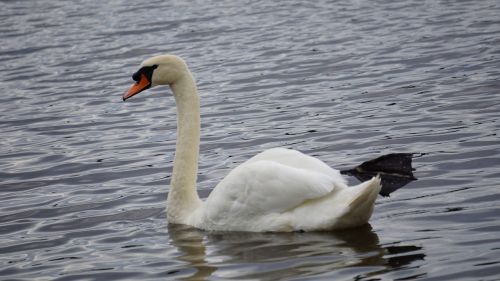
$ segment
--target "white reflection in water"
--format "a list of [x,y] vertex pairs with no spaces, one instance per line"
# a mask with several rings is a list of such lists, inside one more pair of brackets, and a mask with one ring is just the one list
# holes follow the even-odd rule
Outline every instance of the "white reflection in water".
[[[240,279],[253,278],[270,280],[298,276],[313,276],[348,267],[362,267],[360,276],[371,276],[402,267],[425,258],[423,248],[402,242],[397,245],[380,245],[378,237],[370,225],[332,233],[324,232],[302,233],[259,233],[237,232],[206,232],[188,226],[169,224],[168,229],[171,242],[179,251],[178,259],[184,261],[189,267],[197,270],[191,275],[176,271],[170,272],[175,277],[177,273],[184,280],[204,280],[211,276],[233,279]],[[234,268],[234,263],[240,266]]]

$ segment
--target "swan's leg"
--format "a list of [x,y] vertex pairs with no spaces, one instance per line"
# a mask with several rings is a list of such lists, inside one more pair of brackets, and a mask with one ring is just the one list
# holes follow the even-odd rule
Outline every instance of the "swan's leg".
[[390,154],[384,155],[375,159],[364,162],[353,169],[345,170],[341,171],[341,173],[355,177],[361,181],[366,181],[377,175],[381,176],[382,188],[379,195],[385,196],[389,196],[389,194],[416,179],[413,174],[412,159],[413,153],[395,153]]

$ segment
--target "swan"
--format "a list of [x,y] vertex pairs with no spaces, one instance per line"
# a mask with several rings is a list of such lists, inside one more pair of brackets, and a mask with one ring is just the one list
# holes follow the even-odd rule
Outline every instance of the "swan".
[[280,232],[305,231],[328,231],[359,226],[367,223],[372,214],[376,198],[381,189],[381,178],[377,175],[358,185],[348,186],[340,171],[332,168],[320,160],[295,150],[283,148],[274,148],[263,151],[232,170],[212,191],[204,201],[199,198],[196,187],[200,138],[200,111],[199,98],[194,78],[183,59],[174,55],[160,55],[144,60],[132,77],[135,82],[123,95],[123,101],[149,88],[159,85],[169,85],[173,94],[177,109],[177,137],[170,191],[167,200],[167,219],[169,223],[187,225],[204,230],[213,231]]

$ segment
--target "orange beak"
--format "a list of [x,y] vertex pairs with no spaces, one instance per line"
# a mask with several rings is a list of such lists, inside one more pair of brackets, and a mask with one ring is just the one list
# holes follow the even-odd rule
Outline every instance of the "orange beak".
[[141,74],[140,80],[137,83],[133,84],[127,92],[123,94],[123,101],[151,87],[151,81],[147,78],[145,74]]

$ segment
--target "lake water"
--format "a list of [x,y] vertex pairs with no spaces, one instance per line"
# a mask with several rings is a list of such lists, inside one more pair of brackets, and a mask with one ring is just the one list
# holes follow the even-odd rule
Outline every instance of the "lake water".
[[[494,1],[149,1],[0,1],[0,41],[0,280],[500,280],[500,136],[500,2]],[[415,181],[386,198],[379,198],[369,226],[335,233],[292,233],[284,234],[208,233],[182,226],[168,226],[164,212],[175,143],[175,107],[169,89],[158,87],[123,103],[120,96],[132,83],[131,75],[144,58],[169,52],[184,57],[198,81],[202,107],[202,141],[198,187],[203,198],[235,166],[264,149],[279,146],[294,148],[315,156],[337,168],[349,168],[371,158],[394,152],[414,152]]]

